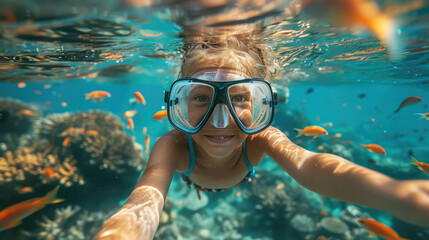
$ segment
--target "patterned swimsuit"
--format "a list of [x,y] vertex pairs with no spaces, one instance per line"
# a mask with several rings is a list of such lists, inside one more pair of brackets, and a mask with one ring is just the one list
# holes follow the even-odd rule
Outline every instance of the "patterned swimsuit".
[[[181,176],[183,181],[187,184],[190,189],[192,185],[195,188],[199,199],[201,199],[199,191],[212,192],[219,192],[227,190],[228,189],[212,189],[203,187],[196,184],[190,181],[189,176],[194,168],[195,166],[195,149],[194,149],[192,137],[190,135],[186,135],[188,136],[189,150],[190,156],[189,167],[186,172],[180,173],[180,177]],[[247,167],[249,171],[248,172],[246,176],[238,183],[236,184],[238,185],[244,182],[251,182],[255,175],[255,172],[253,166],[249,161],[246,152],[246,141],[244,141],[242,145],[243,156]]]

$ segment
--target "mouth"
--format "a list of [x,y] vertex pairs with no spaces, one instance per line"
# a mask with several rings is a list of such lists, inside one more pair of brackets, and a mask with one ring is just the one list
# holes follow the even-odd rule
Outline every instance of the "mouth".
[[217,143],[225,143],[230,141],[235,135],[216,135],[218,136],[212,135],[204,135],[206,138],[212,142]]

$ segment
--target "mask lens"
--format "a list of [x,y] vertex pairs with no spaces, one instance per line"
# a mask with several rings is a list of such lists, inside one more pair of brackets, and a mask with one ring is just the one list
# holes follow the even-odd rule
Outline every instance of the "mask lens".
[[232,85],[228,88],[228,92],[229,100],[238,119],[246,130],[253,132],[265,128],[270,122],[272,114],[272,96],[269,85],[263,82],[253,81],[252,82]]
[[197,83],[188,81],[186,82],[179,82],[173,85],[170,95],[170,105],[169,112],[171,120],[176,126],[182,129],[192,131],[197,128],[200,123],[206,114],[211,104],[214,94],[214,89],[212,86],[202,83]]

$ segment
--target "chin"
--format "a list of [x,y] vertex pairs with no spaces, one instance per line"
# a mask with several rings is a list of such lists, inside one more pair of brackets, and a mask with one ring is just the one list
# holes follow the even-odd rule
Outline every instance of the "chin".
[[247,135],[241,134],[230,133],[220,131],[214,132],[204,132],[194,135],[194,141],[198,143],[208,154],[214,157],[226,157],[234,152],[235,149],[243,142]]

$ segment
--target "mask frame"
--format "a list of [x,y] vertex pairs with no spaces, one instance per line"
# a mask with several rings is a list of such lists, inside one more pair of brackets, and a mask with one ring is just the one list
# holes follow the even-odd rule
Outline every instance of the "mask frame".
[[[262,131],[272,124],[274,114],[275,106],[277,103],[277,93],[273,93],[270,83],[263,79],[259,78],[248,78],[240,80],[228,81],[209,81],[196,78],[181,78],[176,80],[171,84],[170,91],[165,91],[164,96],[164,101],[167,105],[168,119],[172,126],[178,130],[190,134],[194,134],[200,131],[209,119],[215,108],[219,104],[225,104],[238,127],[246,134],[251,135]],[[184,82],[194,83],[201,83],[209,85],[214,88],[214,95],[207,112],[195,128],[191,129],[178,126],[173,120],[171,116],[171,106],[178,103],[178,99],[170,99],[171,92],[176,84]],[[255,129],[249,129],[243,124],[236,114],[233,106],[228,97],[228,88],[234,85],[246,83],[252,83],[257,82],[267,85],[271,100],[262,102],[268,107],[271,108],[271,113],[268,121],[265,126]]]

